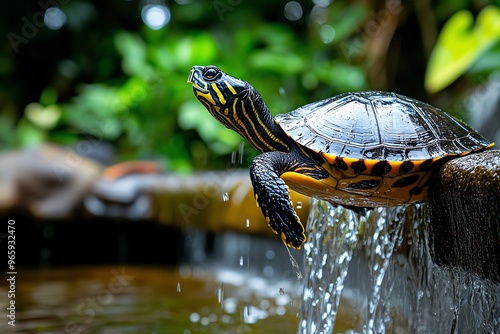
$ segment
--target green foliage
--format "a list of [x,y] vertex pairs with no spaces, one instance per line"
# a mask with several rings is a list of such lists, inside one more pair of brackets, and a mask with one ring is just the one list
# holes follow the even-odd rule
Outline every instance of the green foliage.
[[[2,148],[31,145],[46,141],[71,144],[79,140],[97,139],[115,144],[120,159],[156,159],[172,170],[183,171],[201,168],[225,168],[233,152],[239,150],[244,139],[217,123],[194,97],[190,86],[186,82],[191,66],[213,64],[233,75],[248,81],[258,89],[274,114],[287,112],[304,104],[343,92],[369,89],[380,84],[368,80],[367,72],[390,67],[390,59],[414,57],[399,50],[387,48],[387,64],[376,63],[371,52],[381,45],[390,45],[393,36],[389,26],[394,25],[405,40],[404,19],[413,14],[412,2],[401,2],[402,13],[391,12],[387,22],[380,20],[383,9],[376,1],[356,2],[337,0],[321,7],[310,2],[301,2],[304,14],[299,21],[288,21],[283,14],[285,1],[192,1],[184,5],[170,4],[171,20],[163,29],[153,30],[143,24],[137,2],[103,2],[81,0],[59,6],[67,14],[68,24],[62,31],[51,31],[43,27],[24,44],[18,45],[19,53],[0,53],[0,74],[5,75],[0,91],[0,144]],[[483,73],[498,70],[500,47],[493,42],[498,39],[500,21],[497,7],[487,7],[479,14],[472,29],[472,15],[466,11],[457,12],[443,28],[428,68],[426,86],[432,91],[442,89],[464,72]],[[470,2],[442,0],[435,5],[439,25],[457,10],[467,8]],[[6,20],[0,22],[9,31],[22,34],[22,16],[30,18],[41,9],[36,6],[30,14],[20,2],[15,14],[2,14],[18,25],[7,26]],[[243,166],[248,166],[256,151],[245,149]],[[23,77],[15,73],[40,59],[44,59],[30,68]],[[33,86],[35,77],[44,80],[44,88]],[[416,81],[412,72],[411,80],[405,79],[403,83]],[[392,87],[400,87],[402,82],[392,82]],[[390,75],[380,74],[381,82]]]
[[[461,75],[468,70],[479,57],[483,56],[486,51],[500,39],[500,9],[495,6],[488,6],[483,9],[477,17],[475,26],[473,23],[474,20],[471,12],[466,10],[462,10],[454,14],[447,22],[442,30],[432,53],[427,69],[425,85],[428,92],[436,92],[446,87]],[[500,68],[497,59],[490,57],[489,64]]]
[[[213,9],[192,4],[197,20],[184,11],[185,5],[173,8],[173,18],[178,14],[179,20],[163,30],[154,32],[145,27],[140,31],[117,30],[112,37],[116,53],[112,61],[119,61],[120,74],[110,73],[98,82],[82,84],[77,88],[77,94],[67,102],[54,105],[57,95],[50,86],[42,95],[39,103],[25,110],[25,119],[20,125],[23,146],[48,139],[68,141],[92,137],[115,143],[124,158],[152,158],[162,160],[170,169],[185,170],[194,164],[192,150],[196,150],[198,155],[229,156],[243,141],[237,134],[220,126],[194,97],[186,81],[191,65],[216,64],[225,70],[252,83],[260,91],[275,114],[288,111],[316,98],[323,98],[338,92],[366,88],[362,66],[346,63],[340,53],[319,40],[312,30],[317,28],[311,24],[311,33],[301,37],[287,22],[264,22],[255,14],[239,8],[226,13],[222,22],[203,23],[204,19]],[[338,26],[339,35],[346,38],[362,16],[355,5],[350,11],[352,15],[343,15]],[[323,87],[323,96],[314,96],[319,85]],[[197,28],[187,28],[192,21],[201,25]],[[56,121],[59,125],[55,131],[49,132],[54,129]],[[209,163],[206,167],[218,167]],[[248,165],[251,157],[243,163]]]

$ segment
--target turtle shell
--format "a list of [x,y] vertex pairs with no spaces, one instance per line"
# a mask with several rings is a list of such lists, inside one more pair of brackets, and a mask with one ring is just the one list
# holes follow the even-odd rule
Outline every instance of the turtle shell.
[[276,121],[294,141],[316,152],[343,158],[394,161],[421,160],[435,159],[449,155],[459,155],[486,147],[491,143],[470,127],[441,110],[423,102],[394,93],[374,91],[343,94],[303,106],[286,114],[276,116]]

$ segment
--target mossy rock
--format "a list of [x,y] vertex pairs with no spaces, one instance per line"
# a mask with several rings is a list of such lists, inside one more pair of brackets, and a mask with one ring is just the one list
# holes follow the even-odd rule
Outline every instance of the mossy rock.
[[429,202],[431,210],[431,240],[434,252],[433,256],[436,263],[458,267],[476,273],[481,276],[500,282],[500,150],[491,150],[454,159],[446,163],[434,176],[429,192]]

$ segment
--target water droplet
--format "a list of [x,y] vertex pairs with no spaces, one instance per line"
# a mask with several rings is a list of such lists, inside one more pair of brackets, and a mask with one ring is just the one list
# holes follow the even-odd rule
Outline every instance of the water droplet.
[[300,271],[300,268],[297,261],[296,260],[292,255],[289,248],[286,245],[286,248],[288,252],[291,264],[296,269],[296,273],[297,277],[299,280],[302,279],[302,275]]
[[302,202],[301,201],[297,201],[296,208],[298,210],[302,209]]
[[222,305],[220,306],[223,307],[224,293],[224,284],[225,283],[221,282],[219,287],[218,290],[218,303]]
[[238,152],[239,158],[239,163],[242,164],[243,162],[244,147],[244,143],[241,143],[239,146]]
[[327,44],[332,42],[334,40],[336,32],[334,28],[331,26],[327,24],[325,24],[321,26],[320,31],[320,37],[323,42],[323,43]]
[[200,315],[198,313],[194,312],[195,313],[191,313],[190,316],[190,321],[193,322],[198,322],[200,319]]
[[268,277],[272,277],[274,274],[274,268],[271,266],[267,265],[265,266],[264,266],[263,270],[263,274]]
[[280,287],[279,292],[280,295],[284,295],[285,293],[285,292],[284,288]]
[[243,266],[244,263],[243,256],[241,256],[239,262],[240,266]]
[[266,254],[266,258],[269,260],[271,260],[275,258],[275,252],[272,250],[267,250],[265,256]]
[[233,165],[236,164],[236,158],[237,152],[233,151],[231,155],[231,162]]
[[290,255],[290,261],[293,267],[297,269],[299,269],[299,267],[298,263],[294,257]]
[[177,292],[180,293],[181,291],[181,285],[179,281],[177,284]]
[[223,195],[223,201],[227,202],[228,200],[229,202],[229,196],[228,192],[224,192]]
[[250,220],[248,217],[246,220],[246,227],[248,228],[250,225]]

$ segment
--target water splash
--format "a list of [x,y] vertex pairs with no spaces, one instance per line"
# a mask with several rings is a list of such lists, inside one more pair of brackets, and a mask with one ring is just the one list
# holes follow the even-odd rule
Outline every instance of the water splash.
[[286,245],[284,245],[287,250],[291,264],[295,270],[296,272],[297,279],[300,280],[303,278],[300,269],[300,267],[297,261],[293,256],[290,251],[289,247]]
[[358,240],[359,216],[353,212],[340,207],[336,208],[326,202],[313,199],[308,221],[308,241],[304,246],[304,277],[308,278],[304,287],[299,326],[299,333],[303,334],[316,333],[331,333],[333,330],[341,294],[349,263],[352,257],[352,251]]
[[[500,333],[500,285],[455,268],[437,266],[432,262],[428,231],[429,215],[427,205],[422,204],[369,210],[363,215],[341,207],[335,207],[322,201],[312,200],[308,224],[308,241],[304,246],[304,276],[308,280],[304,282],[298,334],[323,333],[340,333]],[[336,323],[337,314],[347,313],[340,323]],[[351,321],[346,324],[346,317]]]
[[385,333],[386,328],[385,322],[390,316],[390,308],[384,303],[380,304],[382,283],[387,270],[389,266],[396,243],[401,242],[402,222],[403,216],[407,209],[407,205],[398,207],[378,208],[367,212],[367,214],[361,218],[364,222],[363,241],[366,256],[369,264],[368,268],[370,280],[369,290],[371,293],[368,297],[368,306],[367,323],[364,327],[364,332]]

